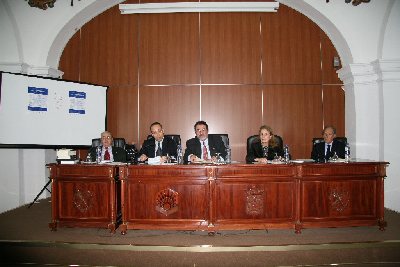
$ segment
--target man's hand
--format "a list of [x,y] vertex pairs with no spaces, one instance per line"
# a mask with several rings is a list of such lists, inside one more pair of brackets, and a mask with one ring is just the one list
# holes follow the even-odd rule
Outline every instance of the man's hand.
[[144,154],[143,154],[139,157],[139,161],[143,161],[142,162],[147,160],[149,158]]
[[255,160],[254,161],[262,163],[267,163],[267,159],[265,158],[255,158]]
[[189,159],[190,157],[190,162],[194,162],[199,160],[199,158],[195,155],[191,154],[193,155],[190,155]]

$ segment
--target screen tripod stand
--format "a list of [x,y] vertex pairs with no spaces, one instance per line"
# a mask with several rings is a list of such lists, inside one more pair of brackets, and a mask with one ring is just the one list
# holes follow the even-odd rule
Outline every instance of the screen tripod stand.
[[51,182],[52,180],[51,181],[50,176],[48,181],[45,185],[37,195],[33,201],[29,204],[28,208],[30,208],[37,200],[44,191],[45,190],[47,190],[51,195],[51,191],[47,188]]

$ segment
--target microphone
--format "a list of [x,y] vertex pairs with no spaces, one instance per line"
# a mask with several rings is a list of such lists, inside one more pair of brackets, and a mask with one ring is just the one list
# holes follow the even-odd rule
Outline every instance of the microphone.
[[88,150],[88,154],[90,154],[94,152],[97,152],[99,148],[100,151],[102,148],[102,146],[100,145],[98,146],[93,146]]

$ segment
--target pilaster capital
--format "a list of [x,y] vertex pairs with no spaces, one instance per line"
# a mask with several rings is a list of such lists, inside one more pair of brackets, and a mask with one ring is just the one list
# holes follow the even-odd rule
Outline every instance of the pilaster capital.
[[343,82],[345,86],[348,85],[355,85],[359,84],[362,85],[371,84],[375,84],[379,78],[372,65],[373,64],[365,63],[352,63],[354,64],[349,64],[337,71],[339,77]]
[[377,60],[376,60],[371,63],[375,72],[378,76],[378,79],[383,82],[400,82],[400,59],[393,59],[389,60],[379,59]]
[[400,82],[400,59],[378,59],[369,63],[355,63],[344,66],[343,68],[337,71],[339,78],[343,81],[344,85],[371,84],[379,82]]
[[48,66],[35,66],[24,63],[18,62],[0,62],[0,70],[2,71],[14,73],[18,73],[31,75],[35,75],[44,77],[61,78],[64,73],[61,71],[57,69],[52,68]]

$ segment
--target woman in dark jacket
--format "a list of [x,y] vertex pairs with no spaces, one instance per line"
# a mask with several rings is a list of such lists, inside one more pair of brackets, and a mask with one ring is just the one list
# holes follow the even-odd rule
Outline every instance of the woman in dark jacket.
[[259,137],[251,144],[247,155],[246,156],[246,162],[249,163],[258,162],[265,163],[269,160],[273,160],[275,156],[283,156],[283,150],[277,144],[274,137],[273,133],[272,128],[266,125],[262,125],[259,130]]

